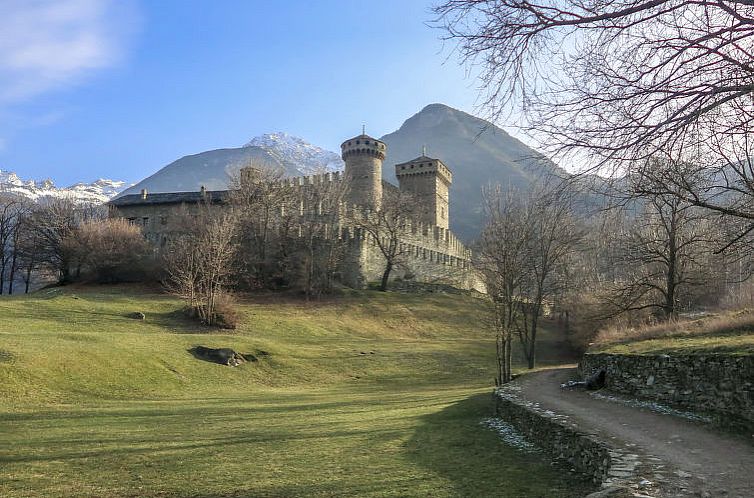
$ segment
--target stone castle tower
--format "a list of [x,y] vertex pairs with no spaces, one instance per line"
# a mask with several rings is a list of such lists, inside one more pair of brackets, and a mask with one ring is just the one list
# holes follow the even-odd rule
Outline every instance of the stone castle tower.
[[421,221],[432,226],[437,226],[445,229],[449,229],[449,188],[452,181],[452,173],[442,161],[423,155],[415,159],[395,166],[400,190],[412,193],[417,196],[423,208],[419,216]]
[[344,175],[349,187],[346,200],[350,203],[367,207],[373,210],[380,209],[382,202],[382,165],[385,158],[386,144],[363,133],[358,136],[345,141],[341,146],[343,159],[345,163]]
[[[418,198],[418,208],[408,215],[410,220],[398,236],[397,248],[400,252],[400,262],[392,269],[394,278],[430,284],[440,284],[484,291],[471,265],[471,251],[449,230],[449,190],[453,174],[442,161],[425,155],[395,166],[399,187],[382,181],[382,169],[387,150],[385,143],[363,133],[342,143],[342,157],[345,163],[345,171],[303,177],[282,179],[279,183],[287,192],[285,203],[278,207],[280,219],[294,236],[302,236],[301,227],[312,227],[315,223],[320,241],[335,240],[342,251],[333,274],[341,283],[358,289],[381,279],[386,267],[386,259],[375,236],[357,222],[372,219],[383,204],[383,190],[409,192]],[[184,218],[199,209],[223,210],[233,202],[232,192],[228,190],[209,191],[202,187],[198,192],[181,192],[143,193],[118,197],[109,203],[111,216],[124,218],[141,228],[146,238],[159,247],[165,247],[167,241],[185,232]],[[320,194],[342,187],[346,195],[343,203],[324,209]],[[259,181],[259,171],[249,168],[242,171],[241,183]],[[299,230],[295,230],[297,221],[301,222]],[[277,223],[277,213],[271,221]]]

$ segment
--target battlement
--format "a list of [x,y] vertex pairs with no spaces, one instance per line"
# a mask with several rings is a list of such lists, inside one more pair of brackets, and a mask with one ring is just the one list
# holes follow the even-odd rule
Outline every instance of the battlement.
[[400,182],[404,178],[410,176],[435,176],[441,179],[449,186],[452,182],[452,172],[443,162],[438,159],[430,158],[426,156],[422,156],[413,160],[395,165],[395,173]]
[[[402,244],[406,244],[418,253],[428,251],[442,255],[446,255],[461,260],[470,261],[472,255],[470,250],[449,229],[415,220],[408,217],[403,222],[405,230],[400,238]],[[360,205],[342,202],[339,207],[337,227],[344,233],[341,238],[361,240],[367,240],[369,235],[363,230],[358,228],[358,221],[367,220],[376,215],[375,211]],[[322,215],[323,224],[329,215],[302,205],[301,215]]]
[[330,183],[339,182],[343,181],[343,173],[339,172],[331,172],[306,176],[286,178],[281,181],[282,186],[295,187],[309,185],[322,185]]
[[358,155],[365,155],[375,157],[381,160],[385,160],[386,147],[385,143],[365,134],[361,135],[345,141],[341,145],[342,157],[345,162],[350,157]]

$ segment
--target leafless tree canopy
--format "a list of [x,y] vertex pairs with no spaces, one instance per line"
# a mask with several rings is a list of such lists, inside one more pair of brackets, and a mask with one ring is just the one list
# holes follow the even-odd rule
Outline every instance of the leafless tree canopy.
[[405,245],[401,243],[401,237],[407,230],[412,218],[420,209],[420,204],[417,198],[410,193],[392,189],[384,192],[381,208],[373,212],[358,210],[347,214],[350,222],[359,229],[373,241],[385,259],[385,265],[380,284],[380,291],[386,291],[391,273],[395,268],[404,263],[407,249]]
[[165,285],[173,293],[184,299],[191,313],[195,314],[206,325],[215,325],[224,320],[218,311],[219,307],[224,301],[229,287],[232,283],[237,269],[233,264],[238,248],[236,238],[238,224],[235,210],[214,211],[208,206],[201,205],[195,216],[185,218],[185,232],[174,237],[169,243],[163,254],[166,275]]
[[498,372],[497,383],[504,383],[510,380],[511,350],[514,337],[519,338],[530,369],[535,366],[537,335],[540,321],[547,307],[551,308],[566,290],[573,256],[583,235],[583,231],[573,216],[572,198],[567,190],[544,184],[528,192],[513,190],[506,191],[498,187],[487,189],[484,196],[488,220],[477,245],[476,264],[484,279],[493,306],[497,348]]
[[646,159],[656,154],[714,154],[706,140],[712,133],[722,138],[717,145],[727,154],[742,147],[750,152],[747,134],[754,112],[752,97],[754,85],[754,4],[751,0],[569,0],[448,0],[436,7],[437,24],[446,30],[447,38],[457,41],[463,61],[481,66],[485,101],[483,106],[499,117],[508,104],[518,104],[533,131],[542,133],[554,152],[581,150],[597,165],[620,169],[623,163]]

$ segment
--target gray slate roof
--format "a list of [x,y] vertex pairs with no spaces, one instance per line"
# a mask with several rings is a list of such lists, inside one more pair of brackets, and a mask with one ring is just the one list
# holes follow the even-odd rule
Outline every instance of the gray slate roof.
[[206,200],[213,204],[228,202],[229,190],[221,190],[219,191],[206,191],[203,197],[201,192],[148,193],[145,200],[141,194],[134,194],[122,196],[111,200],[108,204],[115,206],[130,206],[145,205],[166,204],[197,203]]

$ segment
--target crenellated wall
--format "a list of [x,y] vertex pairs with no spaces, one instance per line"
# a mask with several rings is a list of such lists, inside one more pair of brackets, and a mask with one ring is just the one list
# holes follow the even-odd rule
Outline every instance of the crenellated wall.
[[[317,233],[344,241],[348,248],[340,272],[346,284],[355,287],[364,287],[368,282],[380,280],[385,266],[385,260],[375,240],[357,225],[377,214],[373,208],[352,202],[334,202],[346,181],[344,173],[335,172],[284,179],[278,185],[292,189],[290,199],[281,209],[279,215],[300,220],[299,233],[304,224],[316,223]],[[471,265],[472,253],[449,229],[408,218],[403,221],[405,227],[400,242],[400,263],[392,273],[393,278],[411,279],[423,283],[438,283],[484,292],[484,288]],[[199,199],[208,195],[219,201],[212,205],[221,209],[231,195],[228,191],[195,193],[183,193],[189,201],[181,201],[181,193],[167,194],[154,194],[144,193],[140,196],[126,196],[134,199],[111,203],[111,215],[127,218],[142,227],[146,237],[157,246],[164,245],[171,236],[182,229],[178,221],[182,215],[197,209]]]

